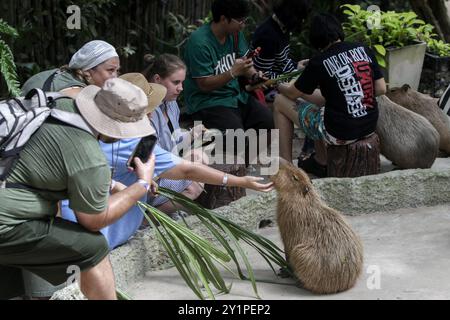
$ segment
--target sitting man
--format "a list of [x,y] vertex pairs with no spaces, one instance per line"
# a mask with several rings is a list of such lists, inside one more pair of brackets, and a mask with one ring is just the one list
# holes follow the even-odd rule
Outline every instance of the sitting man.
[[[8,299],[21,295],[23,290],[20,279],[21,269],[30,271],[55,285],[67,281],[71,270],[80,270],[80,289],[88,299],[116,299],[114,275],[108,256],[109,250],[106,240],[99,230],[121,218],[131,207],[149,191],[154,169],[154,157],[145,164],[135,157],[137,182],[110,196],[111,178],[110,168],[97,141],[112,142],[118,139],[146,136],[155,133],[146,115],[148,100],[141,89],[121,79],[106,80],[104,87],[88,86],[79,93],[75,102],[71,99],[58,100],[56,108],[80,114],[93,130],[93,134],[51,119],[43,124],[30,139],[21,153],[19,161],[8,177],[6,188],[0,190],[0,299]],[[68,198],[70,207],[75,211],[79,224],[57,218],[58,202]]]
[[261,76],[253,67],[252,59],[245,57],[248,47],[241,30],[244,28],[249,9],[248,0],[215,0],[212,5],[213,21],[201,27],[191,35],[186,45],[184,58],[187,68],[187,76],[184,84],[185,99],[189,112],[195,121],[202,121],[204,126],[209,129],[218,129],[224,132],[228,129],[234,130],[241,129],[274,129],[272,112],[262,105],[241,88],[237,78],[242,76],[251,79],[255,79]]

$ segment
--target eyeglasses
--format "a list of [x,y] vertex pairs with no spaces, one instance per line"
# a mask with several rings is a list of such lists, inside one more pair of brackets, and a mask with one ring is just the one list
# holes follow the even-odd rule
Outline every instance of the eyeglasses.
[[231,18],[231,20],[233,20],[239,24],[239,25],[243,25],[243,24],[247,23],[249,18],[247,17],[239,19]]

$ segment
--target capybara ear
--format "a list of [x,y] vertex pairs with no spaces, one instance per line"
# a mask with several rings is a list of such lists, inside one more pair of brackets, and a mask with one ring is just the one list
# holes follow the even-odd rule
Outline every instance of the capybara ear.
[[303,196],[307,196],[305,195],[308,194],[310,190],[311,189],[307,186],[305,186],[302,192]]
[[409,84],[405,84],[402,86],[402,90],[405,92],[407,92],[410,88],[411,90],[411,88]]

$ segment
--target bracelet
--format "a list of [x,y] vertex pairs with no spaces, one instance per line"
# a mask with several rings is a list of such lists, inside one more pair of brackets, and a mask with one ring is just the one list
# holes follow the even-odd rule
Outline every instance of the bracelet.
[[228,182],[228,175],[229,174],[225,173],[223,178],[222,185],[222,186],[226,186]]
[[150,189],[150,184],[146,181],[143,179],[139,179],[138,178],[137,183],[140,184],[145,187],[146,191],[148,192]]
[[230,75],[232,78],[233,79],[237,78],[233,75],[232,70],[232,69],[229,70]]

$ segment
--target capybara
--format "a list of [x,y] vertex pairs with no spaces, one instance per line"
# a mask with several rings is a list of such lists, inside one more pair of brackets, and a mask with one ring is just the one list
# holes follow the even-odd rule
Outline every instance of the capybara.
[[394,88],[385,94],[391,99],[391,100],[407,109],[423,116],[431,123],[438,132],[440,137],[439,149],[450,155],[450,125],[448,117],[438,105],[438,99],[426,95],[414,90],[407,84],[399,88]]
[[376,131],[380,139],[380,143],[381,153],[401,169],[430,168],[434,162],[438,154],[439,148],[439,134],[429,121],[422,116],[407,109],[391,101],[386,95],[377,97],[379,112],[379,117]]
[[271,178],[278,193],[277,220],[285,251],[287,260],[296,276],[304,288],[318,294],[329,294],[348,290],[354,286],[362,270],[363,262],[363,247],[359,238],[343,218],[342,214],[336,210],[329,207],[322,201],[313,186],[307,174],[291,164],[282,164],[278,173]]

